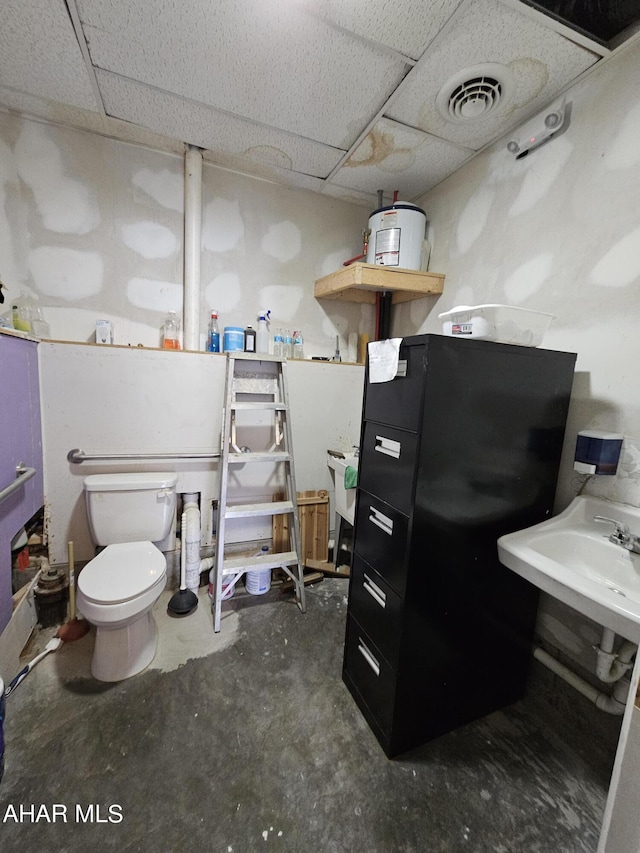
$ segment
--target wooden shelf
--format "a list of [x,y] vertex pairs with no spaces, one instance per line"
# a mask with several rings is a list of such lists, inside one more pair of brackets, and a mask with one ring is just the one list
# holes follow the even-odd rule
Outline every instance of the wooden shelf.
[[315,283],[314,294],[315,298],[324,298],[363,303],[375,304],[377,292],[392,291],[392,305],[432,295],[437,295],[443,293],[444,274],[387,267],[363,263],[355,263],[319,279]]

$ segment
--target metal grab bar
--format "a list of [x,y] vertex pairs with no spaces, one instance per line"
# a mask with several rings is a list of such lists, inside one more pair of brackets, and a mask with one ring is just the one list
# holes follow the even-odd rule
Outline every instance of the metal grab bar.
[[140,453],[127,454],[123,453],[113,454],[87,454],[82,450],[78,448],[69,451],[67,455],[67,460],[71,463],[76,464],[80,464],[86,461],[108,460],[131,461],[156,460],[159,459],[210,459],[219,457],[221,453],[216,451],[199,453],[195,452],[155,453],[150,453],[146,454]]
[[36,472],[35,468],[26,467],[23,463],[19,463],[16,467],[16,480],[0,492],[0,502],[2,502],[28,481],[35,476]]

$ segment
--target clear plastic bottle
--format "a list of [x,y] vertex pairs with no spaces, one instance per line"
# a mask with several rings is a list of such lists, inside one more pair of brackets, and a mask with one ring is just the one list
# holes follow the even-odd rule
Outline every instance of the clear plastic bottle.
[[303,339],[301,330],[293,332],[293,353],[292,357],[299,360],[304,358],[303,351]]
[[180,342],[180,332],[181,324],[180,319],[174,311],[170,311],[166,316],[163,327],[163,348],[167,349],[176,350],[181,349]]
[[273,353],[276,358],[284,358],[284,341],[281,329],[277,329],[274,338],[274,346]]
[[293,356],[293,347],[291,331],[287,329],[284,336],[283,357],[290,360]]
[[[255,595],[262,595],[269,591],[271,584],[272,569],[269,568],[265,569],[257,569],[245,572],[245,586],[248,593]],[[261,551],[257,552],[256,556],[266,556],[269,552],[269,547],[265,545],[261,547]]]

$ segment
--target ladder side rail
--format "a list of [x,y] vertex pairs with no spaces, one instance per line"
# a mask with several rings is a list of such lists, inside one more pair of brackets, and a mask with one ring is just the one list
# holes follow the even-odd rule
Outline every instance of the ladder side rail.
[[297,491],[294,467],[294,454],[290,414],[290,404],[288,391],[287,370],[287,363],[283,360],[279,374],[279,391],[285,406],[283,414],[285,447],[289,454],[291,461],[285,465],[286,471],[287,491],[293,504],[292,523],[290,532],[292,549],[298,554],[298,562],[296,587],[297,593],[298,605],[302,613],[306,612],[306,602],[304,582],[304,573],[303,556],[301,552],[301,538],[297,497]]
[[226,525],[226,513],[228,482],[228,461],[232,412],[234,360],[228,354],[225,393],[225,403],[222,420],[221,443],[221,453],[218,465],[218,521],[216,535],[216,554],[214,566],[214,632],[220,632],[222,594]]

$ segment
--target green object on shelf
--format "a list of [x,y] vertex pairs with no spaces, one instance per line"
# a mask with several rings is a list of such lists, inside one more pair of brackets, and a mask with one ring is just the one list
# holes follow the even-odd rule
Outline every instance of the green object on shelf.
[[355,488],[357,486],[358,476],[358,469],[351,466],[347,466],[345,470],[344,481],[344,488],[347,489]]

